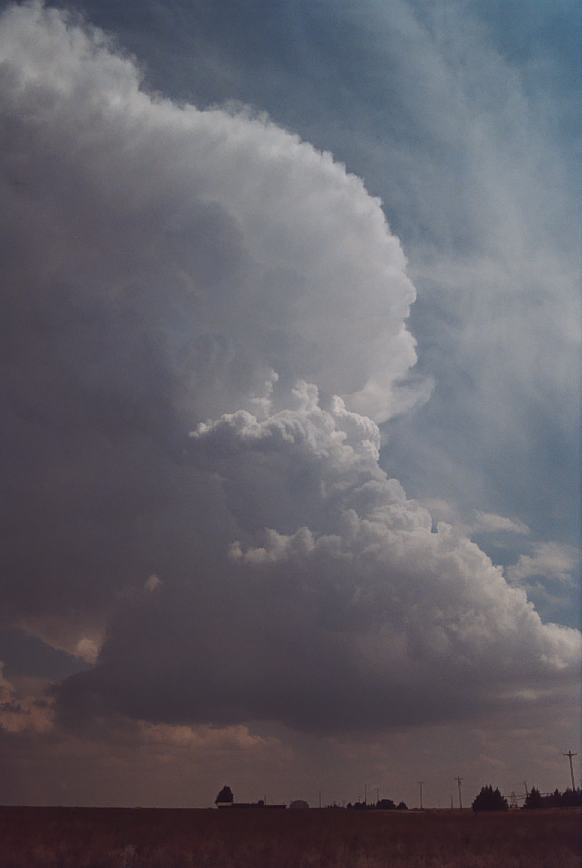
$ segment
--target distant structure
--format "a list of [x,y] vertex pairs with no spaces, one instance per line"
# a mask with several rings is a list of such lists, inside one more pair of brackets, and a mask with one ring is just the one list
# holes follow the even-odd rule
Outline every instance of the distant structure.
[[216,806],[220,809],[226,809],[230,810],[241,809],[271,809],[279,810],[286,809],[286,805],[282,804],[268,804],[262,799],[253,803],[236,803],[232,791],[229,786],[224,786],[216,797],[215,802]]
[[229,806],[233,804],[234,800],[234,796],[232,791],[230,787],[225,785],[220,791],[217,796],[215,800],[215,804],[219,807]]
[[309,805],[307,801],[299,799],[292,801],[289,805],[289,809],[296,810],[302,810],[309,809]]
[[266,804],[263,799],[252,803],[240,803],[235,802],[228,804],[219,804],[218,807],[232,811],[239,810],[284,810],[287,808],[286,804]]

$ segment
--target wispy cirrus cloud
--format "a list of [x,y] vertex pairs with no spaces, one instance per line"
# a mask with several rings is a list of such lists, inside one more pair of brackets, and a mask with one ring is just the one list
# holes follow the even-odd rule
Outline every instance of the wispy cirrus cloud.
[[572,575],[580,561],[580,551],[571,546],[553,542],[541,542],[533,545],[532,554],[522,554],[517,562],[506,570],[508,577],[512,582],[521,583],[533,578],[541,579],[550,583],[557,583],[568,586],[572,584]]
[[501,533],[507,533],[521,535],[526,535],[530,533],[530,529],[520,520],[485,512],[475,511],[475,519],[472,528],[475,533],[490,533],[494,534]]

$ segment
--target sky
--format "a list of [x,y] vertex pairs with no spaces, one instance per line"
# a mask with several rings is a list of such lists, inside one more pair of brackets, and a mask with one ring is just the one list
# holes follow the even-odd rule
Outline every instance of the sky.
[[488,782],[508,793],[536,784],[542,791],[569,785],[566,751],[580,749],[580,188],[580,122],[575,100],[582,75],[576,36],[582,13],[576,2],[271,1],[195,0],[80,0],[66,3],[0,3],[0,73],[3,299],[1,352],[4,422],[0,435],[4,486],[0,624],[0,803],[207,806],[226,783],[239,799],[353,801],[372,791],[414,805],[422,777],[425,805],[447,806],[461,774],[467,802]]

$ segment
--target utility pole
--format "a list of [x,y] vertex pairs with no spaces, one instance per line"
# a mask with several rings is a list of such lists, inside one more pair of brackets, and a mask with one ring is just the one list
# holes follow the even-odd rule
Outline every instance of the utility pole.
[[380,791],[379,787],[376,788],[377,800],[377,804],[379,803],[380,799]]
[[364,805],[367,805],[367,784],[365,784],[364,787]]
[[457,782],[458,786],[459,807],[462,811],[462,781],[463,779],[461,777],[457,776],[458,777],[454,778]]
[[417,783],[419,787],[419,806],[420,810],[423,810],[423,781],[418,781]]
[[524,785],[525,797],[527,799],[529,795],[528,787],[527,785],[527,781],[524,781],[523,784]]
[[572,787],[572,791],[576,791],[575,783],[573,767],[573,762],[572,764],[573,757],[577,756],[577,753],[573,753],[570,749],[567,753],[563,753],[562,756],[568,757],[570,766],[571,778]]

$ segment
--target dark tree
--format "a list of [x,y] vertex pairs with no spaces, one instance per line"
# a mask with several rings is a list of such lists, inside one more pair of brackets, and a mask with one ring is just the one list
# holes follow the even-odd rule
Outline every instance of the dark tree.
[[498,788],[493,789],[491,785],[483,787],[473,802],[472,807],[475,812],[484,811],[503,811],[508,810],[508,802],[503,796]]
[[403,801],[402,801],[397,805],[397,809],[400,810],[408,810],[408,808],[405,802]]
[[567,788],[561,796],[559,804],[562,807],[577,807],[582,806],[582,789],[575,789]]
[[534,787],[529,791],[524,804],[524,808],[529,809],[536,809],[544,807],[544,801],[539,790]]
[[544,800],[548,807],[560,807],[562,803],[562,795],[556,787],[553,793]]
[[218,794],[215,800],[215,804],[224,803],[233,803],[234,797],[232,792],[229,786],[224,786]]
[[390,799],[385,798],[380,800],[376,803],[376,808],[383,810],[392,810],[396,807],[394,802]]

